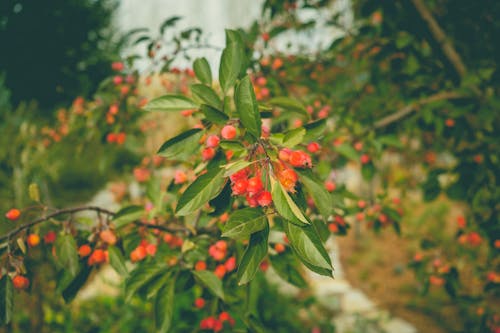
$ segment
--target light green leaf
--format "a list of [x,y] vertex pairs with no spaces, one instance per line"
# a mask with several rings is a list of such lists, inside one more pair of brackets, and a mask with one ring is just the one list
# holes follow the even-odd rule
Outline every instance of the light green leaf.
[[257,232],[251,235],[249,244],[244,253],[238,268],[237,277],[238,275],[238,284],[241,285],[245,284],[251,281],[254,277],[258,269],[260,264],[267,254],[268,252],[268,242],[269,228],[267,223],[265,229]]
[[194,84],[190,87],[194,97],[199,100],[203,103],[208,105],[218,110],[222,110],[222,101],[217,94],[213,89],[205,85],[201,84]]
[[359,155],[357,151],[350,145],[346,144],[343,144],[334,148],[339,154],[351,160],[356,161],[359,159]]
[[115,228],[120,228],[126,225],[139,219],[143,216],[144,212],[144,208],[141,206],[133,205],[122,208],[118,211],[113,217],[112,223],[117,227]]
[[332,269],[331,260],[319,237],[316,232],[313,225],[311,225],[300,227],[292,223],[285,222],[284,225],[285,232],[290,242],[291,247],[293,248],[298,257],[307,267],[320,274],[328,276],[332,276]]
[[163,96],[156,98],[150,101],[144,108],[145,110],[150,111],[181,111],[191,109],[197,109],[198,105],[194,103],[191,99],[188,98],[183,95],[175,94],[168,94]]
[[281,96],[279,97],[275,97],[268,101],[269,104],[273,106],[281,108],[286,111],[294,112],[298,113],[307,117],[309,117],[309,113],[308,115],[306,108],[298,101],[285,96]]
[[193,66],[193,68],[197,78],[203,83],[209,85],[213,84],[212,83],[212,75],[211,71],[210,66],[206,58],[202,57],[204,58],[198,58],[194,61]]
[[266,216],[261,209],[257,208],[245,208],[233,212],[224,227],[222,237],[227,237],[235,239],[246,239],[252,234],[256,232],[264,229],[268,225]]
[[304,127],[306,131],[306,133],[303,139],[304,142],[308,142],[316,140],[318,138],[323,135],[323,134],[326,129],[326,119],[322,119],[317,121],[306,124],[302,127]]
[[125,264],[125,261],[123,256],[121,252],[117,247],[113,246],[109,246],[108,249],[109,259],[110,265],[114,268],[116,272],[123,276],[127,276],[128,274],[128,270]]
[[224,300],[224,292],[221,280],[212,272],[210,271],[205,270],[201,271],[193,271],[193,275],[198,279],[199,279],[202,284],[209,289],[211,293],[223,300]]
[[304,288],[307,287],[307,283],[302,276],[298,268],[298,262],[295,256],[293,256],[289,251],[277,255],[269,256],[271,264],[274,269],[279,276],[286,281],[300,288]]
[[300,127],[295,129],[290,130],[285,133],[284,132],[284,137],[282,143],[283,146],[290,148],[292,148],[299,144],[303,142],[304,137],[306,133],[306,131],[304,128]]
[[332,214],[333,210],[333,198],[329,192],[325,188],[322,182],[318,180],[310,170],[298,170],[299,177],[300,181],[305,187],[310,196],[312,197],[316,206],[321,214],[325,220]]
[[225,173],[224,171],[223,177],[228,177],[252,164],[252,162],[244,159],[241,159],[222,166],[223,169],[224,167]]
[[247,74],[240,82],[236,87],[235,96],[235,102],[237,111],[242,125],[255,139],[259,139],[261,135],[261,125],[262,125],[259,111],[258,110],[257,103],[255,95],[251,81]]
[[155,304],[155,320],[157,332],[162,333],[168,332],[171,326],[172,322],[174,309],[175,289],[175,280],[172,278],[167,281],[167,282],[159,291],[156,297]]
[[176,214],[180,216],[188,215],[193,212],[202,207],[210,200],[217,196],[221,190],[226,180],[223,176],[224,170],[223,168],[212,168],[206,173],[198,177],[184,192],[179,199],[176,209]]
[[229,30],[226,30],[226,46],[222,53],[219,71],[219,77],[221,88],[225,94],[235,84],[245,62],[244,58],[245,56],[242,41],[237,36],[237,32]]
[[274,205],[276,209],[280,216],[293,223],[300,225],[306,225],[311,223],[286,191],[283,187],[280,182],[273,177],[270,178],[271,187],[271,191]]
[[77,245],[73,236],[68,234],[64,234],[57,237],[55,245],[56,256],[58,261],[63,268],[68,271],[70,275],[74,277],[77,275],[79,268],[79,262],[77,249]]
[[158,151],[157,154],[161,156],[165,157],[169,159],[183,159],[191,156],[195,150],[199,148],[199,142],[204,132],[203,130],[199,129],[190,129],[170,139],[163,144]]

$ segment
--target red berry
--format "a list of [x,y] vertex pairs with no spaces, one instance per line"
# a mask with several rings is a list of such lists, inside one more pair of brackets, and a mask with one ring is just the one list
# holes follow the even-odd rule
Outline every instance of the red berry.
[[364,155],[361,155],[360,160],[362,164],[365,164],[369,163],[370,159],[370,156],[366,154],[362,154]]
[[232,190],[233,194],[238,195],[242,195],[246,193],[247,192],[248,182],[246,179],[239,179],[232,184]]
[[221,264],[222,265],[218,265],[215,270],[214,273],[219,279],[222,279],[225,275],[227,270],[226,270],[225,266]]
[[333,192],[336,188],[336,184],[332,181],[326,181],[325,184],[325,189],[329,192]]
[[122,71],[124,68],[124,64],[121,62],[113,62],[111,66],[113,70],[118,71]]
[[216,135],[209,135],[206,141],[206,146],[209,147],[214,148],[218,146],[220,141],[220,138]]
[[245,167],[245,169],[239,170],[239,171],[235,173],[230,176],[230,180],[233,182],[235,182],[238,180],[242,179],[246,179],[248,175],[248,171]]
[[233,255],[232,257],[228,258],[226,262],[224,264],[225,267],[228,272],[233,271],[236,267],[236,259]]
[[194,302],[194,306],[199,309],[203,308],[205,305],[205,300],[202,298],[197,298]]
[[140,261],[144,259],[147,255],[147,254],[145,246],[139,245],[136,249],[131,252],[130,257],[131,261],[134,262]]
[[28,288],[29,284],[29,279],[25,277],[20,275],[16,275],[12,280],[14,288],[20,290]]
[[85,245],[80,246],[78,250],[79,256],[83,258],[89,256],[92,250],[90,246],[87,244],[83,244]]
[[157,246],[154,244],[149,244],[145,247],[146,253],[150,256],[155,256],[157,250]]
[[203,149],[202,153],[202,157],[204,161],[211,160],[215,155],[215,149],[211,147],[206,147],[208,148]]
[[106,255],[103,249],[96,249],[90,256],[88,260],[88,265],[91,266],[97,264],[102,263],[106,261]]
[[308,144],[307,149],[310,153],[314,153],[318,152],[321,148],[321,146],[316,142],[312,142]]
[[10,209],[5,215],[6,218],[12,221],[18,220],[21,215],[21,211],[19,209],[13,208],[14,209]]
[[227,125],[223,127],[221,131],[221,135],[224,139],[229,140],[230,140],[236,137],[237,133],[237,131],[235,127],[231,125]]
[[195,266],[195,270],[197,271],[206,270],[207,267],[206,262],[202,261],[197,261],[199,262],[196,262]]
[[293,151],[290,156],[290,157],[289,161],[292,166],[302,168],[309,167],[313,166],[312,165],[311,157],[309,155],[302,151]]
[[111,230],[108,229],[106,230],[101,231],[99,235],[101,240],[106,243],[110,245],[115,245],[117,241],[117,237],[116,236]]
[[53,231],[49,231],[44,237],[44,241],[46,244],[50,244],[54,242],[55,242],[57,236],[55,232]]
[[256,197],[248,194],[246,196],[246,200],[249,206],[252,207],[258,207],[259,205]]
[[252,195],[257,193],[261,191],[263,189],[263,185],[261,180],[260,177],[256,176],[249,179],[248,178],[247,192]]
[[275,249],[277,253],[281,253],[285,251],[285,245],[281,243],[277,243],[276,245],[275,243],[274,249]]
[[272,197],[271,193],[267,191],[263,191],[257,195],[257,201],[259,205],[263,207],[268,206],[272,203]]
[[113,83],[116,85],[118,85],[122,83],[123,82],[123,78],[122,77],[117,75],[118,76],[113,77]]

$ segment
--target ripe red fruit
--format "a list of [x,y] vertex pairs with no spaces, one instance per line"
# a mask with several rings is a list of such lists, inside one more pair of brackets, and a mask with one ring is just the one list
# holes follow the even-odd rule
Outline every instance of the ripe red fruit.
[[290,156],[289,161],[289,162],[292,166],[302,168],[311,167],[312,165],[311,157],[306,153],[302,151],[298,150],[300,151],[293,151]]
[[187,176],[185,172],[181,170],[177,170],[175,173],[174,179],[174,183],[177,184],[181,184],[187,181]]
[[360,200],[357,202],[357,206],[361,209],[364,209],[366,206],[366,202],[364,200]]
[[227,312],[224,311],[219,314],[219,319],[221,322],[225,322],[225,321],[229,322],[231,326],[234,326],[235,322],[233,318],[232,318],[228,312]]
[[326,181],[324,185],[325,185],[325,189],[329,192],[333,192],[336,188],[336,184],[332,181]]
[[147,255],[146,248],[143,246],[141,245],[131,252],[130,257],[131,261],[134,262],[140,261],[144,259]]
[[298,179],[298,176],[296,172],[292,169],[285,169],[278,174],[278,178],[280,182],[287,191],[292,192],[294,191],[294,188],[296,183]]
[[121,62],[113,62],[111,66],[113,70],[118,71],[122,71],[124,68],[124,64]]
[[211,147],[206,147],[208,148],[203,149],[202,153],[202,157],[204,161],[211,160],[215,155],[215,149]]
[[278,244],[275,244],[274,248],[277,253],[281,253],[285,251],[285,245],[281,243],[276,243]]
[[263,189],[263,185],[261,180],[260,177],[256,176],[248,179],[247,192],[252,195],[257,193],[261,191]]
[[6,218],[12,221],[18,220],[21,215],[21,211],[19,209],[13,208],[14,209],[10,209],[5,215]]
[[20,275],[16,275],[12,280],[14,288],[20,290],[25,289],[29,287],[29,279],[25,277]]
[[196,298],[194,302],[194,306],[199,309],[203,308],[205,305],[205,300],[202,298]]
[[155,256],[157,250],[157,246],[154,244],[148,244],[145,248],[146,253],[150,256]]
[[307,149],[310,153],[314,153],[318,152],[321,148],[321,146],[316,142],[312,142],[308,144]]
[[290,158],[290,156],[292,152],[289,148],[284,148],[279,151],[278,157],[281,161],[286,162],[288,162]]
[[339,230],[337,225],[333,223],[329,223],[331,224],[328,224],[328,228],[330,232],[335,233],[337,233]]
[[370,156],[366,154],[362,154],[360,158],[360,160],[362,164],[366,164],[369,163],[370,159]]
[[232,184],[232,190],[233,194],[238,195],[242,195],[246,193],[247,192],[248,182],[246,179],[239,179]]
[[214,274],[220,279],[222,279],[225,275],[227,271],[226,267],[224,265],[220,264],[215,269]]
[[108,112],[112,115],[114,115],[118,114],[119,110],[119,109],[118,105],[114,104],[112,104],[109,108]]
[[270,38],[270,35],[266,32],[264,34],[263,32],[261,36],[262,38],[266,43]]
[[85,245],[80,246],[78,250],[79,255],[81,258],[89,256],[92,250],[90,246],[87,244],[83,244]]
[[221,133],[222,138],[227,139],[225,140],[230,140],[236,137],[237,133],[237,131],[235,127],[231,125],[227,125],[222,128]]
[[117,134],[116,135],[116,143],[120,145],[124,143],[126,139],[126,134],[122,132]]
[[116,236],[111,230],[108,229],[106,230],[101,231],[99,235],[101,240],[106,243],[110,245],[115,245],[117,241],[117,237]]
[[253,196],[249,194],[247,194],[246,197],[247,204],[251,207],[257,207],[259,205],[256,196]]
[[235,182],[238,180],[242,179],[246,179],[248,174],[248,170],[246,168],[241,170],[231,175],[230,178],[231,182]]
[[259,205],[263,207],[268,206],[272,203],[272,196],[270,192],[266,191],[263,191],[257,195],[257,201]]
[[106,261],[106,255],[103,249],[96,249],[90,256],[88,260],[88,265],[91,266],[97,264],[102,263]]
[[206,146],[209,147],[214,148],[218,146],[220,141],[220,138],[216,135],[209,135],[206,141]]
[[122,77],[117,75],[118,76],[114,76],[113,78],[113,82],[115,85],[119,85],[119,84],[123,83],[123,79]]
[[54,242],[55,242],[57,236],[55,232],[54,231],[50,231],[45,234],[44,239],[45,244],[50,244]]
[[207,267],[206,262],[202,261],[197,261],[199,262],[196,262],[195,266],[195,270],[197,271],[206,270]]
[[37,246],[40,242],[40,236],[37,234],[29,234],[27,238],[27,242],[30,247],[33,247]]
[[363,143],[361,142],[356,142],[354,145],[354,149],[357,151],[361,151],[363,148]]

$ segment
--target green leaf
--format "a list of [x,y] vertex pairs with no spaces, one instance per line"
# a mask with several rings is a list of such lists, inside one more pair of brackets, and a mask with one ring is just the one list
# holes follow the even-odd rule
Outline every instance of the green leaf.
[[216,124],[224,125],[229,119],[229,117],[224,113],[208,105],[204,104],[202,104],[200,108],[200,110],[204,115],[206,119]]
[[268,225],[266,216],[261,209],[257,208],[245,208],[236,211],[232,213],[229,219],[225,225],[223,230],[222,237],[227,237],[235,239],[246,239],[252,234],[256,232],[264,229]]
[[307,117],[309,117],[309,114],[308,114],[306,109],[299,101],[292,99],[288,97],[281,96],[279,97],[275,97],[268,101],[269,104],[273,106],[281,108],[284,110],[298,113]]
[[281,278],[290,283],[300,288],[304,288],[307,287],[307,283],[304,279],[299,271],[296,258],[290,254],[292,252],[286,252],[276,255],[270,256],[270,261],[272,266],[276,272]]
[[210,66],[206,58],[202,57],[204,58],[198,58],[194,61],[193,66],[193,68],[197,78],[203,83],[207,85],[211,85],[212,83],[212,75],[211,71]]
[[198,99],[203,103],[208,105],[218,110],[222,110],[222,101],[217,94],[213,89],[205,85],[201,84],[194,84],[190,87],[194,96]]
[[257,232],[251,235],[249,244],[244,253],[238,268],[237,274],[238,278],[238,284],[241,285],[245,284],[251,281],[254,277],[258,269],[260,264],[268,252],[268,242],[269,228],[266,223],[265,229]]
[[85,262],[80,265],[80,269],[76,277],[72,278],[69,273],[65,272],[66,277],[67,275],[68,282],[62,286],[62,295],[65,302],[68,303],[72,301],[76,296],[78,292],[86,282],[91,273],[93,268],[92,266],[88,266],[86,262]]
[[190,129],[170,139],[163,144],[158,151],[157,154],[161,156],[165,157],[169,159],[183,159],[191,156],[195,150],[199,148],[199,142],[203,134],[203,130],[199,129]]
[[334,148],[339,154],[347,158],[348,159],[356,161],[359,159],[359,155],[357,151],[351,146],[347,144],[343,144]]
[[225,150],[231,150],[236,153],[245,151],[246,149],[244,145],[240,142],[236,141],[223,140],[221,141],[220,142],[220,146]]
[[324,132],[326,129],[326,119],[322,119],[317,121],[309,123],[303,126],[305,128],[306,132],[306,133],[303,139],[304,142],[308,142],[313,141],[320,137]]
[[305,129],[301,127],[302,128],[298,128],[290,130],[285,133],[283,138],[282,145],[289,148],[292,148],[299,144],[303,142],[304,137],[306,133]]
[[201,271],[193,271],[193,275],[206,287],[209,289],[211,293],[223,300],[224,300],[224,292],[222,284],[222,282],[213,272],[205,270]]
[[58,261],[63,268],[68,271],[70,275],[74,277],[77,275],[79,268],[79,262],[77,249],[77,245],[73,236],[68,234],[64,234],[57,237],[55,245],[56,256]]
[[226,46],[222,53],[219,71],[219,78],[221,87],[225,95],[229,89],[234,86],[245,62],[244,56],[245,57],[242,40],[237,36],[237,32],[229,30],[226,30]]
[[300,181],[305,187],[307,191],[312,198],[318,210],[325,220],[332,214],[333,208],[333,198],[329,192],[325,188],[322,182],[317,179],[313,173],[309,170],[297,170],[299,175]]
[[225,171],[223,175],[223,177],[228,177],[252,164],[252,162],[244,159],[240,159],[236,161],[222,166]]
[[118,211],[113,217],[112,223],[117,227],[115,228],[120,228],[126,225],[139,219],[143,216],[144,212],[144,208],[141,206],[133,205],[122,208]]
[[176,22],[182,18],[183,17],[178,16],[174,16],[167,19],[161,24],[160,28],[160,32],[162,35],[165,31],[167,27],[174,26]]
[[397,136],[393,135],[385,135],[387,136],[382,136],[378,138],[377,139],[378,142],[386,146],[390,146],[398,148],[403,148],[404,146],[400,139]]
[[308,267],[317,273],[328,276],[332,276],[332,267],[330,258],[313,225],[301,227],[297,226],[292,223],[284,223],[285,232],[290,242],[290,244],[300,260]]
[[191,99],[188,98],[183,95],[177,94],[168,94],[163,96],[156,98],[150,101],[144,108],[144,110],[151,111],[181,111],[191,109],[197,109],[198,105],[194,103]]
[[128,274],[128,270],[125,264],[125,261],[123,256],[121,252],[117,247],[113,246],[108,246],[108,250],[110,265],[114,268],[116,272],[123,276],[127,276]]
[[198,177],[184,192],[179,199],[176,209],[176,214],[180,216],[184,216],[192,213],[203,206],[210,200],[217,196],[221,190],[226,180],[223,176],[224,169],[220,168],[212,168],[206,173]]
[[128,278],[125,281],[125,301],[128,303],[137,292],[143,287],[160,274],[164,274],[168,271],[169,267],[165,265],[160,265],[156,263],[150,264],[144,264],[139,266],[129,274]]
[[300,225],[305,225],[310,224],[310,222],[290,196],[283,187],[280,182],[273,177],[270,178],[271,187],[271,191],[274,205],[276,209],[280,216],[293,223]]
[[255,95],[252,84],[248,75],[247,74],[240,82],[236,87],[235,96],[234,95],[235,100],[236,108],[243,126],[255,139],[259,139],[261,135],[261,125],[262,125],[259,111],[258,110],[257,103]]
[[155,304],[155,320],[157,332],[164,333],[168,332],[171,327],[174,309],[175,287],[175,280],[172,278],[167,281],[167,282],[159,291],[156,297]]
[[13,315],[14,303],[14,290],[11,278],[5,273],[0,280],[0,325],[7,325],[11,320]]

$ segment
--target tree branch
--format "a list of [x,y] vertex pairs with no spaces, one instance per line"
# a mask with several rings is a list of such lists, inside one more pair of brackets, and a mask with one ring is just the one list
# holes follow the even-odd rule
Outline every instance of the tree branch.
[[423,20],[425,21],[429,29],[431,34],[440,47],[443,53],[448,60],[449,61],[460,78],[464,77],[467,71],[466,67],[460,56],[446,35],[422,0],[411,0],[414,6]]
[[406,106],[394,113],[379,120],[374,123],[373,128],[378,129],[385,127],[399,120],[415,111],[417,111],[420,106],[434,102],[442,100],[447,100],[452,99],[463,98],[464,96],[459,94],[455,92],[440,92],[410,104]]
[[115,213],[97,206],[83,206],[81,207],[69,208],[57,210],[52,213],[34,220],[28,223],[19,226],[12,230],[6,234],[0,237],[0,242],[11,238],[18,233],[24,230],[55,217],[60,215],[71,214],[83,211],[93,211],[111,216],[115,214]]

